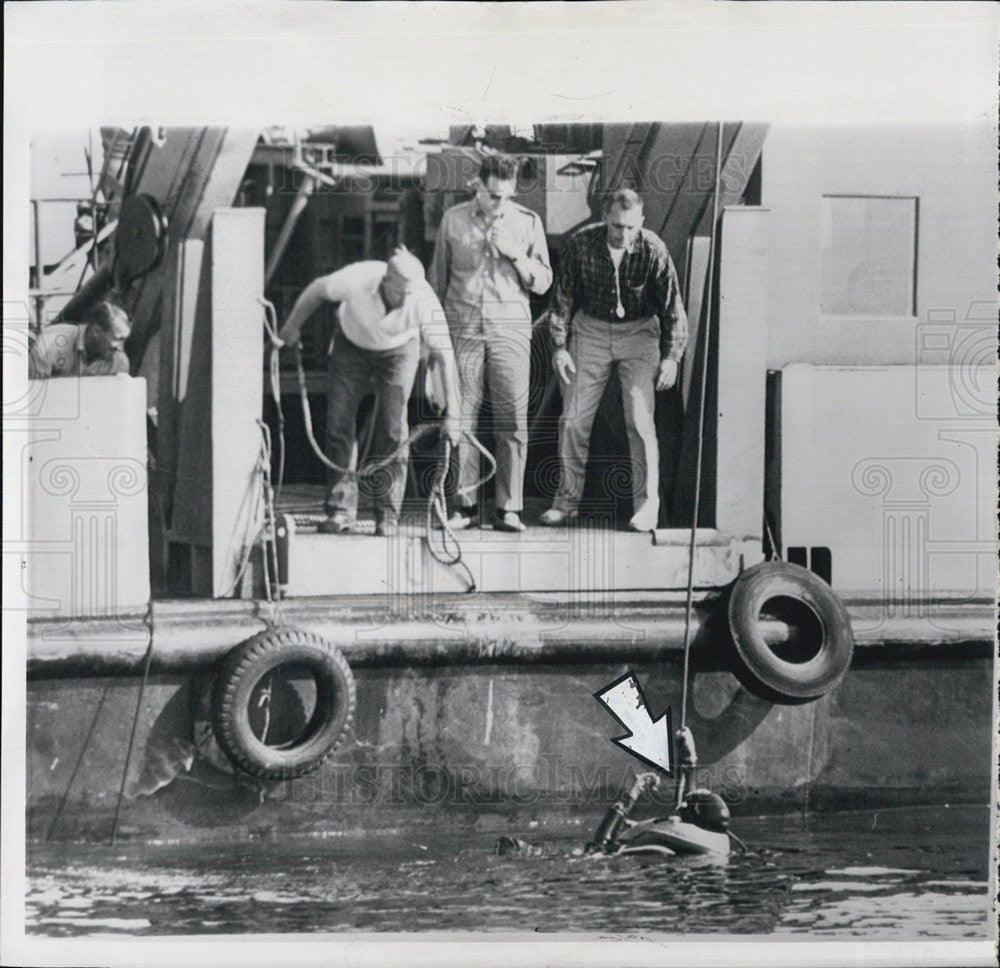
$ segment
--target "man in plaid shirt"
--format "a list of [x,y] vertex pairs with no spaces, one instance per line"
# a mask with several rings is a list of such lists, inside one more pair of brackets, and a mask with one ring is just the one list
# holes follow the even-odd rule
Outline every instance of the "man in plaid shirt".
[[564,525],[576,517],[583,490],[592,424],[608,379],[615,370],[619,378],[632,463],[634,513],[628,525],[633,531],[655,530],[659,515],[659,456],[654,418],[655,392],[674,387],[688,335],[687,318],[681,301],[676,272],[664,243],[652,232],[643,228],[642,198],[634,191],[622,188],[605,201],[603,222],[579,230],[566,243],[548,313],[553,348],[553,364],[563,391],[563,410],[559,425],[560,484],[552,507],[541,516],[541,523],[552,526]]

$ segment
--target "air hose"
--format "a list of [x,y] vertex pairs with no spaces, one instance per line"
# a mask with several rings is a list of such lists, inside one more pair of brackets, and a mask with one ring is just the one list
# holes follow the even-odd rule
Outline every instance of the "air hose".
[[642,792],[655,790],[659,782],[658,776],[653,772],[637,774],[631,787],[622,793],[618,800],[611,805],[596,832],[593,841],[586,845],[585,852],[589,854],[598,853],[612,853],[617,847],[616,839],[621,829],[627,822],[628,816]]

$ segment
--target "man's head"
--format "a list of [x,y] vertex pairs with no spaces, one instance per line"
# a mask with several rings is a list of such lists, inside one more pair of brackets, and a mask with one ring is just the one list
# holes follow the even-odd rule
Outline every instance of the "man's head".
[[87,358],[91,360],[98,358],[106,359],[111,357],[115,350],[122,350],[125,342],[131,331],[131,327],[128,316],[123,309],[107,301],[102,301],[89,309],[83,317],[82,324],[86,327],[84,335],[84,347]]
[[519,161],[514,157],[503,155],[490,155],[485,157],[480,165],[476,190],[477,201],[484,214],[490,217],[496,217],[516,192]]
[[420,260],[404,247],[399,247],[388,260],[386,272],[382,280],[381,287],[384,300],[391,308],[399,308],[405,300],[407,292],[417,283],[425,279],[424,268]]
[[608,245],[615,249],[629,248],[643,224],[643,200],[633,189],[620,189],[609,195],[604,204],[604,221],[607,228]]

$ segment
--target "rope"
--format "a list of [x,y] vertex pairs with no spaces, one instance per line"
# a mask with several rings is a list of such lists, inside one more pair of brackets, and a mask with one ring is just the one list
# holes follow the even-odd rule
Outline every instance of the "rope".
[[[477,590],[474,577],[462,557],[461,546],[448,522],[446,484],[453,448],[451,441],[441,433],[441,451],[437,461],[425,511],[425,543],[432,558],[440,564],[461,570],[469,592]],[[315,438],[301,349],[295,344],[293,351],[306,436],[312,451],[325,467],[359,481],[376,474],[399,459],[414,444],[439,431],[437,424],[425,423],[414,428],[406,440],[390,454],[373,461],[358,460],[359,468],[344,467],[329,459]],[[265,327],[272,344],[269,363],[271,392],[277,407],[281,474],[284,466],[284,421],[280,398],[280,377],[278,352],[284,344],[278,334],[277,315],[273,304],[263,298],[258,298],[265,311]],[[470,431],[462,431],[463,436],[487,462],[488,470],[480,478],[456,490],[457,496],[475,491],[495,475],[497,468],[496,459]],[[272,542],[275,573],[277,577],[276,548]],[[440,548],[433,535],[437,530],[441,532]],[[272,494],[271,517],[272,523],[276,522]],[[268,494],[268,481],[263,486]],[[266,462],[269,473],[270,458]]]
[[98,720],[111,686],[111,680],[108,680],[102,692],[94,713],[89,727],[67,784],[45,836],[45,842],[50,841],[67,802],[70,791],[74,783],[95,730]]
[[[281,603],[282,598],[279,577],[279,566],[277,552],[277,521],[274,492],[270,472],[272,451],[270,429],[262,420],[257,420],[262,433],[262,456],[261,467],[264,503],[264,520],[262,530],[265,539],[262,558],[263,577],[265,593],[271,613],[271,625],[286,624]],[[273,567],[274,578],[273,591],[269,567]]]
[[[696,535],[700,506],[700,491],[703,454],[704,430],[714,277],[714,268],[716,256],[722,157],[723,122],[719,121],[717,128],[717,152],[713,201],[712,229],[707,274],[707,297],[704,302],[703,349],[702,370],[700,376],[700,393],[697,440],[693,511],[688,554],[688,577],[686,590],[681,713],[680,720],[680,732],[686,731],[686,718],[689,684],[690,652],[690,629],[692,609]],[[681,769],[678,782],[677,801],[679,806],[683,798],[685,778]]]
[[[450,465],[452,449],[451,441],[446,437],[442,437],[442,453],[437,464],[426,508],[425,523],[425,541],[431,557],[440,564],[462,570],[470,593],[476,590],[474,576],[462,557],[461,547],[448,521],[445,483]],[[432,537],[436,529],[434,524],[436,518],[442,536],[441,549],[436,548]]]
[[[389,454],[375,461],[364,462],[365,466],[355,469],[339,465],[328,457],[316,441],[308,399],[308,392],[300,345],[292,346],[307,439],[316,457],[328,468],[336,472],[360,480],[376,474],[394,462],[414,444],[438,430],[436,424],[423,424],[416,427],[405,441]],[[278,334],[276,311],[272,303],[260,296],[257,301],[265,308],[265,326],[272,344],[269,363],[271,392],[277,409],[279,429],[279,497],[284,468],[284,419],[281,405],[279,349],[284,345]],[[457,490],[456,494],[464,494],[477,489],[490,480],[496,473],[496,462],[494,457],[470,431],[462,431],[463,435],[487,461],[489,468],[487,473],[472,483]]]
[[[390,453],[357,469],[342,466],[331,460],[324,452],[316,440],[309,405],[305,374],[300,348],[296,345],[293,349],[299,385],[299,391],[307,439],[314,454],[326,467],[338,473],[360,480],[375,475],[392,464],[413,445],[439,430],[436,424],[427,423],[419,425],[411,431],[409,437]],[[496,472],[496,460],[471,432],[462,430],[462,434],[488,462],[489,470],[477,480],[457,490],[456,494],[463,494],[476,490],[492,478]]]
[[251,517],[245,533],[242,557],[233,580],[227,588],[215,597],[228,598],[237,588],[248,568],[254,547],[265,525],[264,514],[264,473],[265,453],[268,470],[270,466],[270,457],[263,444],[257,471],[251,478],[246,494],[246,499],[252,503]]
[[776,540],[771,527],[769,517],[765,512],[764,519],[764,524],[769,544],[769,551],[768,560],[781,560],[782,554],[781,549]]
[[128,773],[132,755],[137,727],[150,670],[154,638],[150,627],[150,637],[146,652],[142,678],[132,723],[120,787],[117,800],[110,842],[111,846],[115,846],[119,823],[120,815]]
[[279,337],[276,312],[272,303],[264,298],[257,299],[265,310],[264,323],[271,342],[271,351],[269,355],[269,382],[277,413],[279,454],[277,481],[277,495],[274,501],[279,502],[284,477],[285,463],[284,415],[281,402],[280,381],[280,360],[276,348],[282,344]]

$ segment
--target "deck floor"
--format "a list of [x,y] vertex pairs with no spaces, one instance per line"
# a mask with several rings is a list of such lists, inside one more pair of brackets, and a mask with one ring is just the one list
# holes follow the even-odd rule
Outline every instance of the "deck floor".
[[[288,596],[364,595],[390,590],[401,593],[466,592],[472,583],[481,592],[551,592],[608,594],[616,591],[685,588],[687,583],[690,530],[665,528],[654,532],[633,533],[610,513],[585,515],[568,527],[542,527],[536,522],[548,503],[537,499],[525,503],[525,531],[518,533],[495,530],[489,512],[478,525],[455,533],[458,549],[437,529],[427,539],[425,503],[407,503],[401,512],[399,533],[391,539],[376,537],[372,511],[361,508],[353,530],[337,536],[317,532],[316,525],[324,519],[322,488],[297,485],[284,488],[277,509],[292,516],[295,525],[289,544]],[[695,540],[694,577],[696,588],[718,588],[727,584],[739,573],[741,548],[726,535],[712,529],[699,529]],[[462,565],[441,560],[454,557],[460,551]]]
[[[299,530],[313,530],[318,523],[325,518],[324,504],[325,488],[319,485],[285,484],[276,499],[276,512],[292,514]],[[581,525],[586,527],[627,531],[627,517],[617,517],[611,507],[607,509],[592,509],[583,513],[580,519]],[[426,505],[424,500],[407,498],[400,512],[400,524],[404,530],[425,529]],[[545,528],[537,523],[541,515],[551,504],[544,498],[530,497],[525,500],[525,506],[521,517],[528,530],[537,530],[551,533],[559,529]],[[354,526],[345,534],[373,535],[375,526],[373,509],[362,497]],[[479,531],[493,531],[493,506],[490,502],[482,508],[479,521],[466,532],[470,534]]]

